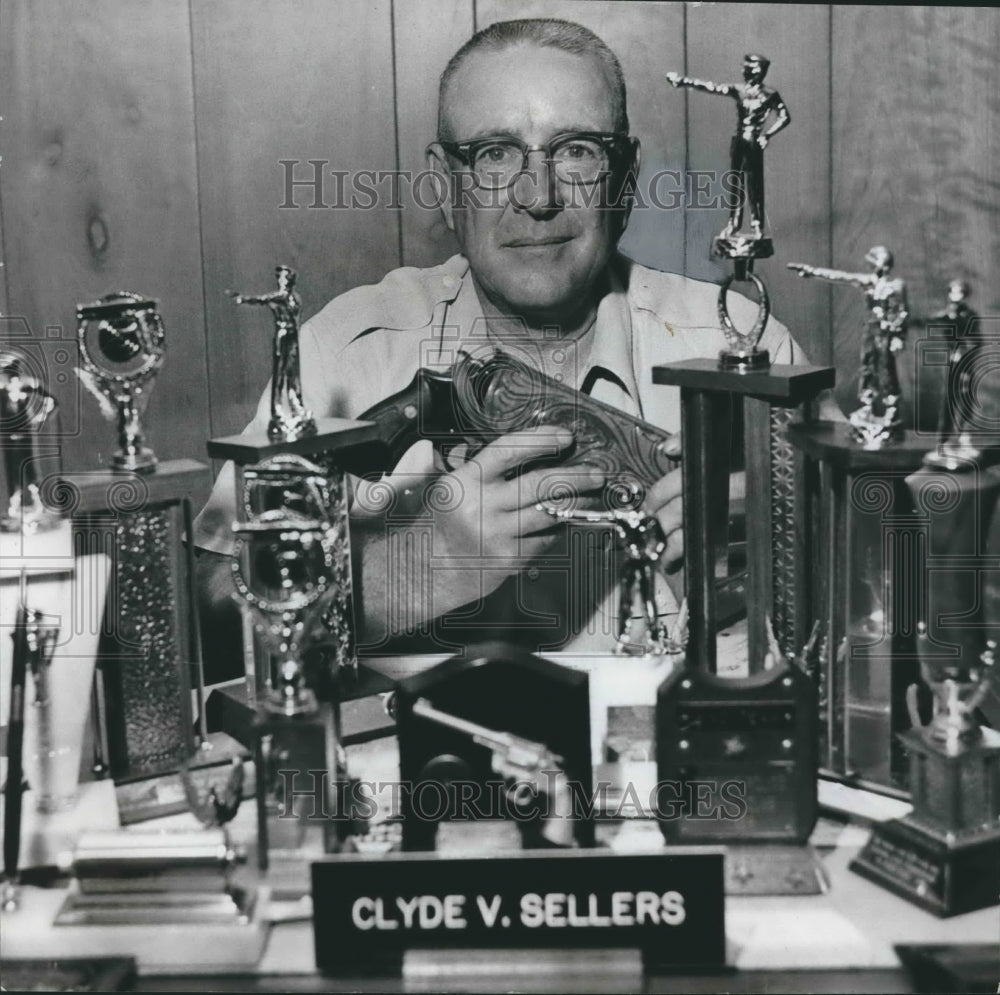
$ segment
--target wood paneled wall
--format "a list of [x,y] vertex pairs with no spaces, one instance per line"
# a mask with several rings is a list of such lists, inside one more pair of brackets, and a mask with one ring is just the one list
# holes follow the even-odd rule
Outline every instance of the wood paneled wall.
[[[620,56],[628,81],[633,131],[643,139],[642,191],[659,175],[658,200],[636,209],[622,248],[646,264],[717,281],[724,270],[708,254],[709,238],[722,227],[725,212],[683,195],[683,171],[724,171],[734,122],[732,101],[668,87],[662,76],[669,69],[718,80],[738,80],[745,51],[761,50],[773,60],[768,82],[782,92],[794,120],[767,151],[768,214],[778,254],[758,267],[770,288],[775,311],[816,360],[836,362],[843,402],[853,404],[863,312],[861,292],[798,279],[783,268],[790,259],[860,270],[870,244],[888,244],[909,287],[914,321],[903,365],[910,418],[925,420],[942,371],[918,369],[926,317],[940,307],[951,275],[970,278],[979,312],[1000,315],[1000,69],[1000,12],[987,8],[700,4],[566,0],[92,0],[0,0],[0,148],[0,231],[5,265],[0,280],[1,334],[22,317],[53,366],[53,387],[63,403],[66,466],[78,470],[105,458],[114,433],[57,362],[61,339],[73,337],[75,304],[116,289],[134,289],[160,299],[170,350],[147,418],[153,444],[162,457],[202,456],[206,437],[235,431],[246,422],[268,376],[269,315],[232,306],[224,291],[269,289],[278,261],[295,266],[307,315],[334,295],[401,265],[433,265],[455,250],[437,214],[419,207],[405,182],[395,198],[388,173],[423,169],[423,148],[435,131],[437,78],[451,53],[476,29],[498,19],[521,16],[565,16],[594,28]],[[379,192],[374,206],[362,188],[351,206],[351,179]],[[285,184],[312,178],[316,162],[324,187]],[[333,173],[350,174],[340,188]]]

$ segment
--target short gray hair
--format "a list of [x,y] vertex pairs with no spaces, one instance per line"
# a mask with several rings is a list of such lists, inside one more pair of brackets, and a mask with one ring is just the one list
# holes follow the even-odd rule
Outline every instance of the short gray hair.
[[445,134],[444,110],[447,93],[454,76],[469,57],[480,51],[496,52],[521,44],[527,44],[556,49],[576,55],[593,57],[600,65],[606,76],[612,92],[613,112],[616,131],[627,134],[629,129],[625,81],[619,60],[602,39],[589,29],[577,23],[558,19],[544,19],[538,18],[497,22],[478,32],[455,53],[442,74],[439,87],[438,134],[441,139],[458,137]]

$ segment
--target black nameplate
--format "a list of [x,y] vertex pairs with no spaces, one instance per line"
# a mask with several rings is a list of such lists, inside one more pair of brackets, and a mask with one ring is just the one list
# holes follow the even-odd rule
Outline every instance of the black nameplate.
[[315,954],[317,969],[326,974],[355,974],[398,968],[406,949],[631,947],[641,949],[647,966],[722,966],[725,961],[723,850],[693,846],[661,854],[627,854],[529,851],[514,857],[445,858],[430,854],[390,854],[376,861],[364,857],[337,856],[312,864]]

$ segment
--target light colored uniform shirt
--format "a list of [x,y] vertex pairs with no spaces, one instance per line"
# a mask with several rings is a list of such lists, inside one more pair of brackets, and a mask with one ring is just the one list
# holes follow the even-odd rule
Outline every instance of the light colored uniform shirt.
[[[447,568],[434,560],[433,535],[424,536],[425,556],[413,558],[413,529],[393,526],[391,516],[385,528],[398,531],[397,541],[387,543],[387,573],[395,583],[418,585],[434,622],[416,625],[400,613],[389,586],[385,611],[394,640],[360,647],[363,653],[451,651],[467,643],[501,638],[533,649],[607,653],[613,646],[618,616],[618,566],[621,556],[609,530],[587,526],[567,526],[543,558],[528,563],[496,587],[488,563],[476,559],[461,569],[470,600],[463,608],[440,616],[433,607],[434,572]],[[457,255],[437,267],[396,269],[376,285],[359,287],[334,299],[302,327],[300,335],[301,372],[305,402],[315,415],[352,418],[409,385],[419,367],[448,370],[462,351],[481,356],[493,346],[466,259]],[[584,362],[578,362],[572,343],[562,358],[565,370],[555,375],[601,401],[673,433],[681,426],[679,389],[652,383],[653,366],[696,357],[714,357],[727,345],[717,319],[718,286],[656,271],[619,256],[612,267],[609,290],[599,305],[591,345]],[[226,555],[233,551],[234,471],[229,464],[221,472],[209,501],[195,523],[195,545]],[[445,467],[430,442],[423,440],[409,449],[392,475],[400,481],[440,474]],[[801,363],[806,361],[784,326],[771,319],[760,343],[775,363]],[[750,329],[756,316],[756,305],[732,292],[727,305],[737,329]],[[364,481],[356,483],[355,506],[376,507],[379,498]],[[267,429],[270,389],[262,396],[251,430]],[[657,594],[658,610],[665,615],[677,607],[664,582]],[[513,341],[509,348],[516,356],[521,345]],[[421,576],[411,574],[419,560]]]

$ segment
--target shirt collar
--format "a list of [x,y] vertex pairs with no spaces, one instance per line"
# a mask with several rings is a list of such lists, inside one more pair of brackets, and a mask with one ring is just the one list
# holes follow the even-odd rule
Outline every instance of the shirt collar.
[[[590,353],[586,366],[581,372],[577,386],[590,388],[601,381],[626,392],[638,406],[640,396],[633,363],[633,327],[631,311],[628,259],[618,255],[609,268],[609,288],[598,307]],[[481,353],[487,336],[484,315],[466,258],[458,255],[451,258],[442,268],[445,272],[441,284],[447,282],[449,293],[442,293],[440,300],[446,305],[442,321],[441,347],[438,359],[443,368],[450,366],[460,350]],[[634,302],[641,307],[650,307],[641,300]],[[598,395],[605,391],[599,388]]]
[[598,307],[592,344],[584,378],[579,385],[600,398],[606,394],[608,388],[624,390],[637,405],[639,398],[633,359],[633,328],[627,266],[623,258],[616,258],[609,268],[609,288]]

